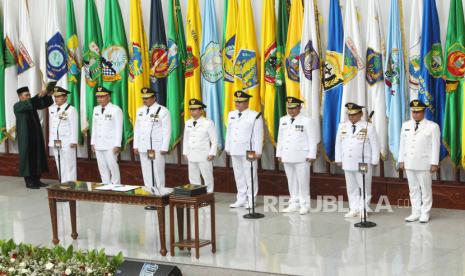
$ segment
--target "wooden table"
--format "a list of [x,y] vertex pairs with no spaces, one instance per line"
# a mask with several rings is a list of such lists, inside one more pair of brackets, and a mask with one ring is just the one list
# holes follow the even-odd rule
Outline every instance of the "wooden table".
[[[179,247],[180,249],[187,248],[195,248],[196,256],[197,260],[199,257],[199,251],[201,247],[211,244],[212,246],[212,253],[216,252],[215,216],[215,199],[213,193],[209,193],[191,197],[185,196],[170,195],[169,199],[170,219],[170,252],[171,256],[174,256],[174,248]],[[210,206],[211,214],[210,213],[211,219],[211,240],[201,240],[199,236],[199,209],[203,207],[207,207]],[[175,243],[174,230],[174,210],[176,207],[178,226],[178,231],[179,241]],[[194,238],[192,241],[191,236],[190,209],[194,209]],[[184,239],[183,229],[184,213],[184,208],[186,208],[187,230],[187,237]]]
[[52,243],[59,244],[58,234],[57,213],[57,201],[68,201],[69,203],[72,231],[71,236],[74,240],[79,236],[76,229],[76,201],[87,201],[107,203],[130,204],[134,205],[155,206],[158,215],[160,243],[161,247],[160,252],[162,256],[166,256],[167,252],[166,246],[165,229],[165,206],[167,206],[169,201],[169,195],[158,196],[149,194],[141,188],[127,192],[101,191],[94,189],[101,184],[96,183],[84,182],[70,182],[53,185],[47,188],[52,227],[53,237]]

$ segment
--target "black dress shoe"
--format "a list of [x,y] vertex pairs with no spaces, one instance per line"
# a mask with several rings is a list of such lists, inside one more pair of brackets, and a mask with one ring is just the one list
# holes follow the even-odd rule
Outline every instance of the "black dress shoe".
[[49,185],[44,183],[43,182],[39,181],[38,184],[39,187],[46,187]]
[[38,189],[41,187],[39,185],[31,184],[26,184],[26,187],[30,189]]

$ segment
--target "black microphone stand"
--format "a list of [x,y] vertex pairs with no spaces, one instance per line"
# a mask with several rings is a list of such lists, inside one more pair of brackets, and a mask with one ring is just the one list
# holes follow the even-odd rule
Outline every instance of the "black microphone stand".
[[360,228],[371,228],[376,226],[376,223],[369,221],[367,221],[366,198],[365,186],[366,186],[365,174],[367,173],[369,165],[365,163],[364,149],[366,140],[366,138],[368,135],[368,124],[370,120],[374,113],[374,111],[372,111],[367,121],[366,126],[366,131],[362,147],[362,161],[359,165],[359,170],[362,174],[363,192],[363,217],[362,215],[359,223],[355,223],[354,226]]
[[[252,191],[251,189],[252,197],[252,208],[248,209],[249,213],[244,215],[243,218],[250,219],[257,219],[265,217],[264,214],[258,213],[255,212],[255,200],[254,185],[253,164],[255,157],[255,151],[253,151],[252,145],[252,141],[254,133],[254,129],[256,121],[261,115],[261,113],[259,113],[256,117],[253,123],[251,135],[249,142],[250,150],[246,152],[246,156],[248,160],[250,163],[250,171],[251,181]],[[254,156],[249,156],[249,154]],[[249,211],[252,209],[252,212]]]

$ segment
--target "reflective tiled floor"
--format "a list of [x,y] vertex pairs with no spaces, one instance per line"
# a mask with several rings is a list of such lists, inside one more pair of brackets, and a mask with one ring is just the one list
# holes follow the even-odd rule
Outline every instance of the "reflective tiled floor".
[[[75,242],[71,238],[68,206],[61,202],[58,207],[59,223],[59,237],[63,245],[73,245],[82,249],[105,248],[109,255],[122,251],[126,257],[189,264],[298,275],[465,275],[465,211],[433,209],[430,224],[404,223],[403,218],[409,214],[409,209],[396,208],[391,212],[383,212],[372,215],[370,219],[378,224],[376,228],[364,230],[352,227],[356,219],[348,220],[343,218],[343,213],[333,212],[329,213],[315,212],[302,216],[298,214],[285,215],[280,213],[266,212],[264,219],[253,221],[242,219],[247,210],[228,209],[228,204],[235,200],[232,194],[216,194],[217,254],[211,254],[210,247],[202,247],[198,261],[186,251],[176,251],[176,257],[158,255],[159,242],[156,213],[145,211],[142,207],[134,206],[78,202],[78,229],[79,237]],[[51,245],[51,227],[46,190],[26,190],[21,178],[0,177],[0,239],[14,238],[14,240],[36,244]],[[201,210],[201,226],[209,221],[209,211]],[[201,227],[201,237],[209,238],[210,234],[209,227]],[[259,204],[259,212],[264,208]]]

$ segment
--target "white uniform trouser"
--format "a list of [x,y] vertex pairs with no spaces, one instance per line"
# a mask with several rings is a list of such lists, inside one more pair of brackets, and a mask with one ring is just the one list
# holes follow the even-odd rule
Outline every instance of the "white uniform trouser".
[[410,198],[412,207],[412,214],[418,215],[422,214],[429,215],[432,205],[432,175],[430,171],[406,170],[410,194]]
[[310,162],[292,163],[285,162],[283,163],[285,172],[287,177],[290,197],[290,205],[297,207],[309,208],[310,204],[309,198],[310,198]]
[[[59,149],[53,148],[53,151],[55,158],[57,169],[57,171],[61,170],[61,182],[63,183],[71,181],[77,181],[76,164],[76,149],[68,147]],[[58,151],[60,151],[60,165],[59,162]]]
[[[153,173],[155,184],[158,188],[165,188],[165,157],[160,151],[156,151],[155,155],[155,159],[153,161]],[[140,152],[140,158],[143,177],[144,181],[144,185],[149,188],[153,187],[152,182],[152,167],[151,162],[148,158],[147,152]]]
[[[346,186],[349,202],[350,210],[359,211],[363,210],[363,198],[362,194],[363,188],[363,178],[361,173],[357,171],[345,171]],[[369,204],[371,200],[371,195],[372,173],[372,166],[369,164],[367,173],[365,175],[365,183],[366,207],[369,211]]]
[[207,186],[207,191],[210,192],[208,193],[213,192],[214,188],[213,167],[212,161],[205,161],[201,162],[188,162],[188,168],[189,178],[190,184],[195,184],[199,185],[202,183],[201,180],[201,176],[203,177],[205,185]]
[[96,150],[96,156],[99,170],[101,178],[103,184],[121,184],[119,167],[117,161],[117,156],[119,156],[112,151],[114,150]]
[[[252,180],[250,171],[251,169],[250,161],[246,160],[246,156],[235,156],[231,156],[237,191],[237,202],[244,203],[252,201],[252,183],[251,185]],[[258,190],[257,164],[256,159],[253,163],[253,171],[254,193],[254,197],[256,197]]]

